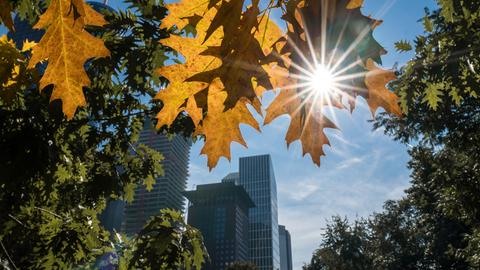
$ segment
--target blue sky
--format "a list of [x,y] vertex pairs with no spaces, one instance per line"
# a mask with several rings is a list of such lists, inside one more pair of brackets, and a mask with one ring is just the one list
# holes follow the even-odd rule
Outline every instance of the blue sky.
[[[308,156],[302,157],[301,147],[298,142],[294,143],[287,150],[284,138],[289,122],[288,116],[281,117],[269,125],[262,127],[261,134],[247,126],[241,127],[244,137],[249,146],[248,149],[236,143],[232,144],[232,163],[223,158],[216,168],[209,172],[207,167],[206,157],[199,154],[204,142],[198,142],[193,145],[191,152],[190,175],[187,188],[192,189],[195,185],[219,181],[224,175],[238,170],[238,157],[269,153],[272,157],[277,182],[279,211],[279,224],[285,225],[292,235],[292,242],[294,269],[301,269],[301,265],[309,260],[314,249],[318,247],[327,220],[334,214],[352,218],[370,215],[373,211],[380,211],[385,200],[402,198],[404,189],[409,186],[409,170],[405,167],[408,160],[407,147],[394,141],[380,130],[372,132],[372,125],[366,121],[372,118],[364,100],[358,98],[359,105],[352,115],[346,111],[337,111],[336,115],[340,129],[327,131],[331,141],[331,147],[326,147],[327,156],[322,158],[321,167],[316,167]],[[383,58],[384,68],[390,68],[397,62],[401,64],[406,62],[411,55],[395,53],[393,43],[402,39],[413,40],[416,35],[422,33],[421,23],[417,22],[424,14],[424,6],[434,7],[434,0],[366,0],[362,10],[365,15],[371,15],[375,18],[384,20],[383,24],[375,30],[375,38],[390,52]],[[265,105],[269,105],[275,94],[267,94],[262,100]]]

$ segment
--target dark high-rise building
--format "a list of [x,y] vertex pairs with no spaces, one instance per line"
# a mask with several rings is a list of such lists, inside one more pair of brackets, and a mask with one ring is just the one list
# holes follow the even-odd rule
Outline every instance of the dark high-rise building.
[[249,244],[250,260],[256,264],[260,270],[276,270],[280,269],[279,239],[278,228],[278,220],[277,197],[276,182],[272,163],[270,155],[253,156],[240,158],[239,171],[239,183],[243,186],[254,202],[256,206],[249,211]]
[[222,182],[226,182],[233,183],[238,185],[239,183],[239,173],[237,172],[233,173],[230,173],[222,179]]
[[182,193],[185,191],[188,175],[189,155],[191,140],[185,138],[181,136],[175,136],[172,138],[157,134],[151,125],[147,120],[145,126],[140,134],[139,143],[144,144],[161,153],[164,157],[162,164],[165,175],[157,179],[152,191],[147,191],[143,185],[136,188],[133,202],[125,206],[125,218],[122,225],[124,232],[130,235],[136,233],[141,230],[150,217],[159,213],[160,209],[167,208],[184,211],[184,198]]
[[280,256],[280,270],[292,270],[293,268],[292,258],[291,239],[289,231],[282,225],[279,225],[279,234]]
[[248,246],[248,209],[255,205],[242,186],[235,185],[232,181],[212,184],[199,185],[196,189],[185,193],[191,204],[188,209],[188,224],[192,225],[200,230],[204,238],[204,242],[211,259],[205,266],[203,270],[223,270],[231,263],[237,261],[249,261]]

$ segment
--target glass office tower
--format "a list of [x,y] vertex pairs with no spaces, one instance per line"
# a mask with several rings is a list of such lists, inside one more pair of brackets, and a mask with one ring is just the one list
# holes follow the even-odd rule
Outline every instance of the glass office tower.
[[252,199],[256,207],[249,209],[249,244],[250,260],[256,264],[260,270],[276,270],[280,269],[279,239],[278,224],[277,194],[276,183],[273,167],[270,155],[253,156],[240,158],[239,171],[239,182],[245,189]]
[[280,253],[280,270],[291,270],[293,269],[292,256],[291,241],[291,237],[289,231],[283,225],[279,225]]
[[249,224],[248,213],[248,209],[254,206],[253,202],[242,186],[238,186],[231,182],[224,182],[212,184],[199,185],[196,190],[188,191],[184,193],[191,203],[188,212],[188,223],[200,230],[204,238],[205,245],[210,256],[210,260],[201,268],[204,270],[223,270],[232,262],[249,261],[248,244],[248,228]]
[[144,144],[161,153],[164,157],[162,164],[164,171],[164,176],[157,178],[153,190],[147,191],[144,185],[137,187],[135,191],[134,200],[131,204],[126,204],[124,219],[122,226],[122,230],[128,235],[134,234],[141,230],[151,216],[159,214],[160,209],[168,208],[183,211],[185,202],[182,192],[185,192],[188,175],[189,155],[191,144],[191,140],[185,138],[179,135],[172,138],[167,137],[156,133],[149,121],[146,121],[145,126],[140,135],[138,143]]

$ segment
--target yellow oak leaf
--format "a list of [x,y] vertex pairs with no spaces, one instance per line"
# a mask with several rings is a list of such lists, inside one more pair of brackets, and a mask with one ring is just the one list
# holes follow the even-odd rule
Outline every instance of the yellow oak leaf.
[[244,124],[248,125],[260,131],[258,123],[253,117],[244,102],[239,102],[233,107],[225,110],[224,102],[228,96],[227,92],[223,91],[223,86],[218,77],[210,87],[208,98],[208,113],[203,121],[201,126],[196,132],[205,136],[205,144],[201,151],[201,154],[206,154],[208,158],[208,167],[211,169],[216,166],[221,156],[225,157],[230,161],[230,146],[231,142],[236,142],[246,147],[246,143],[242,137],[239,125]]
[[0,18],[1,20],[10,31],[13,31],[14,29],[14,25],[11,14],[12,11],[10,3],[8,0],[0,0]]
[[[194,96],[197,93],[207,88],[209,84],[200,82],[185,82],[191,72],[185,65],[176,64],[171,66],[163,67],[158,70],[159,73],[170,81],[169,85],[164,89],[159,91],[155,97],[155,98],[163,101],[163,107],[156,117],[158,119],[157,124],[157,129],[165,125],[170,126],[176,118],[180,112],[185,111],[190,115],[194,114],[194,117],[198,117],[198,113],[191,102],[194,102]],[[190,105],[187,111],[186,105],[190,100]],[[193,121],[198,124],[199,121]]]
[[40,62],[47,59],[48,65],[43,76],[40,81],[40,90],[51,84],[55,85],[51,97],[51,101],[58,99],[62,100],[62,109],[68,120],[74,117],[76,109],[80,106],[85,106],[86,104],[82,89],[85,86],[89,86],[90,81],[84,69],[85,62],[90,59],[96,57],[105,57],[110,55],[102,40],[91,35],[83,28],[87,25],[100,26],[105,24],[103,17],[82,0],[52,0],[47,10],[40,17],[40,21],[33,27],[38,29],[43,28],[47,29],[44,35],[38,44],[33,49],[29,67],[33,67]]
[[335,124],[323,115],[321,111],[322,107],[315,104],[309,103],[302,105],[302,101],[297,92],[293,89],[283,89],[273,101],[268,108],[264,123],[268,124],[281,115],[288,114],[291,120],[285,139],[288,147],[295,140],[300,140],[302,145],[303,155],[309,154],[315,164],[320,165],[320,157],[324,155],[323,145],[330,145],[329,141],[324,131],[325,128],[336,128]]
[[[262,48],[254,33],[258,28],[258,16],[260,11],[258,6],[249,6],[243,14],[240,6],[240,12],[241,15],[238,27],[227,32],[226,27],[223,28],[224,35],[222,42],[219,46],[211,46],[201,54],[208,55],[221,59],[222,63],[218,68],[196,74],[189,79],[191,81],[212,82],[215,78],[220,78],[228,94],[225,104],[226,109],[232,107],[241,99],[245,98],[253,104],[257,103],[258,94],[262,94],[257,90],[264,89],[273,89],[268,74],[263,67],[262,60],[266,58]],[[229,5],[224,1],[218,12],[222,9],[223,5]],[[232,8],[239,8],[235,4]],[[215,27],[212,29],[221,29]],[[205,34],[209,35],[209,31]]]
[[367,61],[366,68],[369,70],[365,78],[365,83],[368,89],[368,97],[366,99],[373,116],[378,108],[379,107],[383,107],[386,112],[399,116],[403,115],[401,109],[398,103],[399,99],[397,95],[390,91],[386,88],[386,84],[396,78],[395,72],[390,70],[385,70],[378,68],[375,64],[373,60],[369,59]]
[[[181,111],[186,111],[197,126],[203,114],[203,108],[207,108],[207,104],[196,104],[194,95],[209,87],[209,82],[203,82],[186,80],[194,75],[203,72],[217,68],[221,65],[221,61],[213,56],[201,55],[203,51],[207,50],[209,46],[218,46],[221,42],[223,35],[220,30],[213,34],[207,42],[203,43],[205,36],[205,31],[214,15],[214,10],[206,13],[203,19],[198,22],[197,27],[197,37],[184,37],[176,35],[172,35],[168,38],[161,41],[162,44],[171,48],[180,53],[185,59],[185,63],[172,65],[159,68],[157,72],[169,80],[169,85],[164,89],[158,92],[154,98],[163,101],[163,107],[156,117],[158,119],[157,128],[164,126],[170,126]],[[175,17],[175,13],[170,10],[170,14],[165,18],[171,21],[178,22],[168,17]],[[206,2],[205,1],[192,1],[189,3],[196,2]]]
[[[267,58],[262,66],[266,73],[267,73],[273,90],[280,88],[290,87],[292,85],[297,81],[290,76],[287,68],[279,65],[280,60],[284,62],[289,61],[286,57],[279,54],[278,52],[284,44],[277,41],[284,36],[284,32],[271,20],[269,16],[260,16],[259,20],[258,31],[255,32],[255,37],[259,42],[262,49]],[[267,89],[261,85],[256,85],[255,90],[257,96],[261,96],[264,91],[272,89]]]
[[[169,11],[169,13],[162,21],[161,28],[170,28],[175,25],[180,30],[190,23],[189,18],[195,17],[199,19],[199,17],[203,17],[209,8],[209,1],[201,1],[195,0],[185,1],[186,0],[176,3],[167,4],[166,7]],[[205,36],[202,38],[205,39]]]

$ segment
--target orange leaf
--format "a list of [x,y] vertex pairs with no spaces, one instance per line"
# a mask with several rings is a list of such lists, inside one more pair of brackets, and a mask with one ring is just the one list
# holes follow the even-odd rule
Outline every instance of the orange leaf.
[[219,79],[216,79],[209,89],[208,104],[208,113],[203,122],[201,128],[196,132],[205,135],[205,144],[200,153],[208,155],[208,167],[211,169],[216,166],[221,156],[225,157],[230,161],[230,146],[231,142],[236,142],[246,147],[247,146],[241,134],[239,124],[247,124],[259,131],[259,126],[257,122],[250,113],[245,103],[239,102],[233,107],[226,110],[223,104],[227,96]]
[[243,10],[243,0],[222,1],[184,0],[179,3],[168,5],[170,12],[163,22],[162,27],[170,28],[175,25],[178,29],[182,29],[187,25],[195,26],[197,36],[193,38],[182,36],[172,35],[161,43],[182,54],[185,59],[184,63],[160,68],[158,72],[169,80],[169,85],[154,97],[163,101],[164,106],[157,116],[158,120],[157,128],[171,125],[180,112],[185,112],[190,116],[196,127],[195,135],[205,135],[205,145],[201,153],[208,155],[208,167],[213,168],[222,156],[230,160],[230,144],[234,141],[246,146],[240,131],[240,124],[244,123],[258,129],[258,124],[247,107],[248,103],[261,114],[261,104],[258,97],[266,90],[274,89],[274,85],[285,85],[280,76],[273,74],[274,63],[266,61],[266,54],[271,51],[277,39],[282,35],[281,31],[273,22],[259,16],[258,3]]
[[94,57],[102,57],[109,56],[109,52],[102,40],[91,35],[84,30],[85,25],[102,26],[105,22],[103,17],[82,0],[52,0],[46,12],[40,16],[40,21],[33,27],[38,28],[47,28],[46,32],[38,44],[33,49],[29,67],[33,67],[40,62],[47,59],[48,65],[43,76],[40,81],[40,90],[51,84],[55,85],[51,96],[52,101],[58,99],[62,100],[62,109],[68,120],[72,118],[77,108],[86,104],[82,89],[85,86],[89,86],[90,81],[84,69],[85,62]]
[[301,141],[303,151],[303,155],[309,154],[315,164],[320,165],[320,157],[324,155],[323,146],[325,144],[329,145],[329,141],[324,132],[324,128],[336,128],[335,124],[323,115],[321,111],[322,106],[316,106],[316,104],[307,103],[305,106],[302,106],[302,102],[296,91],[292,89],[283,89],[270,105],[267,109],[267,113],[264,124],[269,124],[276,118],[284,114],[288,114],[291,119],[289,127],[286,136],[287,146],[297,140]]
[[[171,48],[183,55],[186,60],[184,64],[177,64],[160,68],[157,72],[169,80],[169,85],[164,89],[159,91],[155,98],[161,100],[164,105],[162,109],[157,115],[157,129],[165,125],[170,126],[181,111],[186,111],[197,126],[202,116],[203,109],[206,110],[207,104],[197,104],[194,96],[209,87],[209,83],[205,82],[186,80],[196,74],[217,68],[221,65],[221,61],[213,56],[201,55],[203,51],[207,50],[209,46],[216,46],[220,44],[223,35],[220,30],[214,33],[208,41],[203,43],[205,36],[205,32],[210,22],[214,15],[214,11],[209,11],[204,16],[197,24],[197,36],[193,38],[174,35],[170,35],[170,37],[161,41],[162,44]],[[173,23],[182,25],[188,23],[188,19],[179,19],[175,12],[191,8],[190,6],[199,7],[197,10],[202,13],[207,11],[201,9],[202,5],[197,3],[205,3],[203,8],[206,9],[208,2],[202,1],[186,1],[176,4],[171,4],[174,8],[163,22]]]
[[367,87],[369,91],[368,92],[367,102],[372,113],[373,116],[378,108],[379,107],[383,107],[386,112],[400,116],[402,115],[401,109],[398,103],[399,99],[397,95],[390,91],[386,88],[386,84],[393,80],[397,78],[394,72],[389,70],[385,70],[378,68],[372,60],[368,59],[366,66],[369,71],[366,76],[365,81]]

